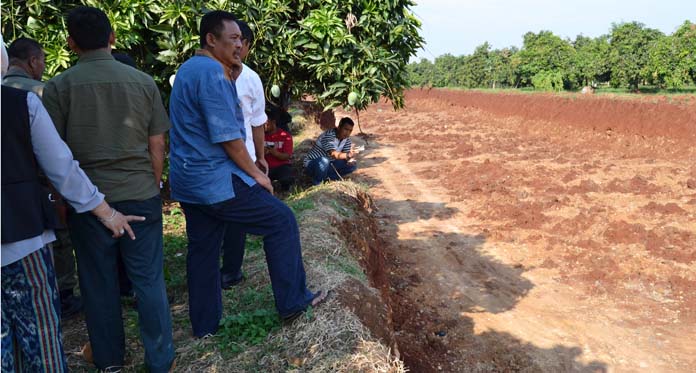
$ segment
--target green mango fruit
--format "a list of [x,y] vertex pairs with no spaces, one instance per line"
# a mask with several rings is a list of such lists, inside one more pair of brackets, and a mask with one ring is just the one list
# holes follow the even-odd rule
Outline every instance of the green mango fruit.
[[280,89],[278,85],[273,85],[271,88],[271,92],[272,96],[278,98],[280,95]]
[[355,92],[350,92],[348,96],[348,102],[350,106],[353,106],[356,102],[358,99],[358,94]]

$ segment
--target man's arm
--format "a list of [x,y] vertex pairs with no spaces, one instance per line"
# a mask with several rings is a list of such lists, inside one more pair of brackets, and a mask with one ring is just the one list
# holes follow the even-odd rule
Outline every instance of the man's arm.
[[231,140],[220,143],[230,159],[241,169],[253,178],[259,184],[273,194],[273,188],[270,180],[266,174],[260,171],[251,159],[249,155],[243,140],[241,139]]
[[[328,152],[331,157],[337,160],[341,159],[344,160],[350,160],[357,155],[357,151],[355,151],[352,143],[348,137],[345,144],[343,144],[341,149],[336,149]],[[346,147],[349,149],[346,151]]]
[[164,164],[166,146],[165,141],[166,132],[172,127],[163,104],[160,93],[154,81],[150,78],[150,83],[152,106],[151,120],[148,126],[148,149],[155,178],[157,187],[160,188]]
[[252,126],[252,135],[256,156],[257,161],[256,162],[257,166],[261,169],[268,175],[268,165],[265,159],[264,152],[264,142],[265,134],[263,125],[261,125],[256,127]]
[[333,159],[338,160],[348,160],[351,158],[350,153],[346,153],[335,150],[333,152],[332,150],[329,154]]
[[251,117],[249,119],[252,129],[252,135],[256,156],[256,164],[268,174],[268,165],[264,155],[264,138],[265,140],[264,125],[268,119],[268,118],[265,112],[265,97],[262,83],[259,76],[252,69],[251,90],[252,94],[251,111]]
[[154,174],[156,179],[157,186],[160,186],[164,163],[165,153],[165,137],[164,133],[148,137],[148,147],[152,165]]
[[287,153],[282,152],[275,148],[270,148],[268,152],[269,152],[269,154],[276,158],[280,160],[287,160],[291,158],[291,155]]

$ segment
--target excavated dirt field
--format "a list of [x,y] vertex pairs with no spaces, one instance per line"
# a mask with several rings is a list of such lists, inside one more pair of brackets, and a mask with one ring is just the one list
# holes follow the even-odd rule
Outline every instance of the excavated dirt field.
[[360,117],[363,130],[371,135],[355,178],[369,184],[377,209],[377,227],[386,257],[384,267],[396,341],[402,357],[412,371],[535,372],[690,372],[696,367],[696,97],[629,99],[527,94],[492,94],[459,91],[415,90],[407,93],[406,109],[395,113],[389,104],[374,105]]

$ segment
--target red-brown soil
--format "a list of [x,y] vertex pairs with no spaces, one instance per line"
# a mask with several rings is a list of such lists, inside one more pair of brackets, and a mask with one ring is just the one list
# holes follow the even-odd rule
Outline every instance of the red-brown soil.
[[635,100],[528,94],[491,94],[465,91],[415,90],[407,93],[405,110],[394,112],[389,104],[378,104],[361,114],[361,127],[372,136],[355,177],[369,184],[377,207],[378,228],[386,250],[386,271],[396,339],[403,358],[413,371],[535,371],[688,372],[696,367],[696,181],[696,96]]

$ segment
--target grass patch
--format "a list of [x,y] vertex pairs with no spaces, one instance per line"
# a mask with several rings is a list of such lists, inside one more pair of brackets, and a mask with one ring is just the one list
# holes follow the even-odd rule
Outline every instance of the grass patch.
[[367,282],[368,278],[362,269],[354,260],[350,260],[343,257],[338,257],[327,260],[325,264],[327,268],[347,274],[358,279],[363,282]]
[[216,339],[220,348],[227,353],[238,353],[251,346],[255,346],[265,341],[269,334],[279,329],[281,324],[273,303],[268,301],[273,298],[271,289],[268,285],[260,291],[253,289],[247,289],[242,292],[237,299],[229,300],[236,305],[234,313],[223,318],[220,323],[220,329],[216,335]]
[[298,198],[296,199],[291,199],[287,201],[287,204],[291,209],[296,216],[300,215],[306,211],[314,208],[314,203],[310,199]]

